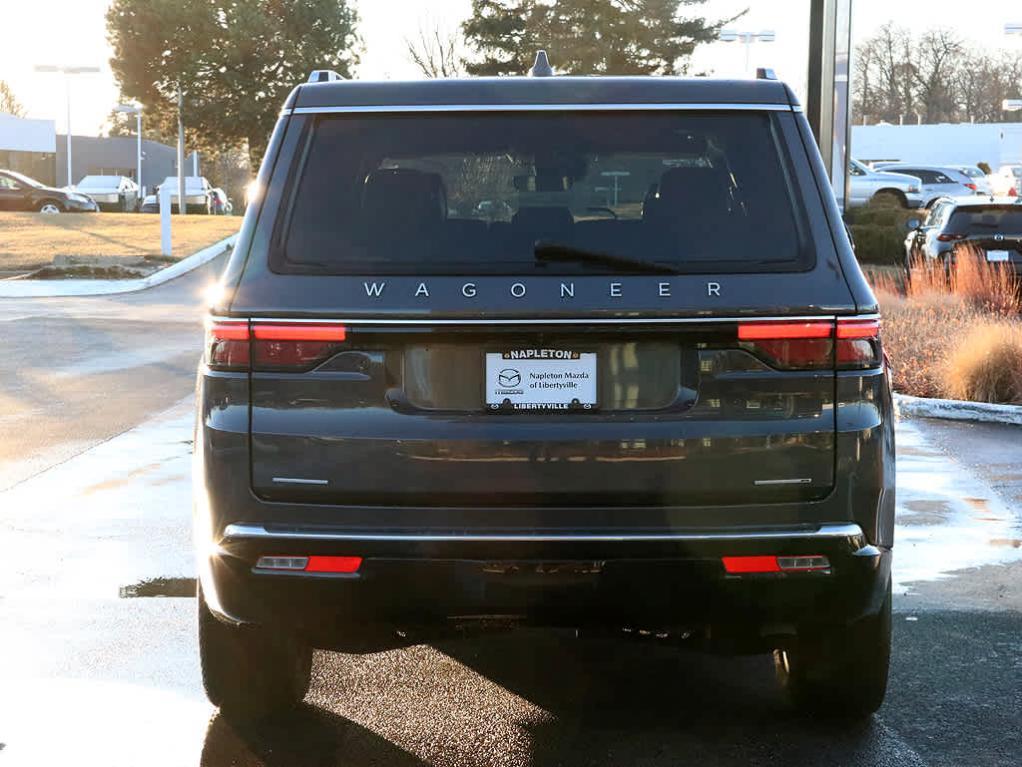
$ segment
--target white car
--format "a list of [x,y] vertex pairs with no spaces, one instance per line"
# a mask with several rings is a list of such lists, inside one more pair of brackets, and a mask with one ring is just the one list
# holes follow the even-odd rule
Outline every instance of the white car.
[[887,199],[907,208],[921,208],[924,203],[921,193],[921,181],[917,178],[899,173],[875,171],[856,160],[849,160],[848,168],[850,193],[847,202],[848,207],[864,205],[875,200]]
[[1013,197],[1022,196],[1022,164],[1009,164],[1001,166],[997,172],[988,176],[992,189],[992,193],[997,196],[1006,196]]
[[120,212],[133,212],[138,209],[140,188],[132,179],[123,176],[111,175],[87,175],[70,189],[89,197],[96,203],[100,210]]
[[924,207],[929,208],[936,200],[946,197],[958,197],[976,192],[976,187],[971,178],[961,171],[953,167],[908,163],[881,163],[874,166],[879,171],[910,175],[921,180],[921,193]]
[[976,166],[964,165],[956,165],[951,167],[965,174],[975,186],[975,193],[983,195],[993,195],[993,190],[986,174]]
[[[197,176],[185,176],[185,205],[188,213],[209,213],[211,185],[205,177]],[[168,185],[171,191],[171,202],[176,212],[178,201],[178,188],[179,182],[177,176],[172,176],[164,179],[157,188],[157,198],[155,202],[158,209],[158,198],[159,190],[164,185]]]

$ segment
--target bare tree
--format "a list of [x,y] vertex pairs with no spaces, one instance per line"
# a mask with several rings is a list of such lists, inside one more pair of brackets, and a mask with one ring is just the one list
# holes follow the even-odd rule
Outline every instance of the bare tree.
[[420,23],[417,39],[405,39],[407,54],[409,58],[427,78],[448,78],[457,77],[463,74],[460,55],[462,43],[458,30],[443,31],[438,23]]
[[18,117],[25,117],[26,111],[23,106],[16,98],[8,83],[4,80],[0,79],[0,113],[9,114]]
[[957,119],[958,111],[954,89],[954,77],[968,61],[964,45],[955,33],[945,29],[934,29],[924,33],[914,47],[913,67],[914,88],[925,122],[933,123]]

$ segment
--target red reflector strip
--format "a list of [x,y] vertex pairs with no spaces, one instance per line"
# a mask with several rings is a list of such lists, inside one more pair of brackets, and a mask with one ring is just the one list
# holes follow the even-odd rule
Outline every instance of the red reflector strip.
[[362,557],[354,556],[317,556],[309,556],[305,572],[340,573],[354,573],[358,571],[362,563]]
[[781,572],[776,556],[724,556],[722,560],[726,572],[730,574],[760,573]]
[[346,337],[346,327],[342,325],[330,324],[263,324],[253,324],[253,337],[258,340],[287,341],[330,341],[343,342]]
[[757,556],[724,556],[722,560],[725,570],[729,574],[747,574],[791,572],[830,571],[830,565],[828,557],[820,555],[788,556],[781,557],[756,555]]
[[248,321],[244,320],[236,321],[214,320],[207,320],[207,332],[211,338],[218,340],[247,340],[249,337]]
[[880,321],[876,319],[866,320],[847,320],[839,319],[836,330],[837,339],[875,338],[879,333],[880,325]]
[[741,323],[738,327],[738,340],[766,340],[789,339],[828,338],[833,335],[833,324],[828,321],[806,321],[802,322],[777,322]]

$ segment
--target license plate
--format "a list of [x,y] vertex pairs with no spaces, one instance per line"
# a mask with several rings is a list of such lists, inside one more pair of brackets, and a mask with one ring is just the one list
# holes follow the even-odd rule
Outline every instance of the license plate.
[[485,398],[487,409],[493,411],[543,410],[591,410],[597,406],[597,353],[561,349],[531,349],[525,348],[485,354]]
[[989,250],[986,252],[987,262],[1005,262],[1009,261],[1009,251],[1005,250]]

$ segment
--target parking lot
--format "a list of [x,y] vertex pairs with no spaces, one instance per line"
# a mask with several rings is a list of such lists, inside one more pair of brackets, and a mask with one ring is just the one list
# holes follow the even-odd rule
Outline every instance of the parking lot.
[[[1014,763],[1022,745],[1017,723],[1022,704],[1022,547],[1022,441],[1012,427],[912,420],[899,423],[899,500],[893,671],[887,702],[871,723],[855,730],[796,716],[775,687],[769,657],[712,658],[649,641],[528,632],[473,636],[361,657],[317,653],[312,691],[295,717],[274,727],[239,731],[220,719],[201,693],[195,644],[190,515],[191,388],[200,335],[198,308],[211,272],[200,270],[157,289],[111,298],[6,300],[0,304],[0,353],[24,361],[20,368],[5,367],[0,517],[5,562],[0,574],[4,627],[0,657],[0,764],[184,765],[496,764],[721,765],[829,763],[847,765],[1002,765]],[[41,391],[59,395],[60,410],[42,418]]]

